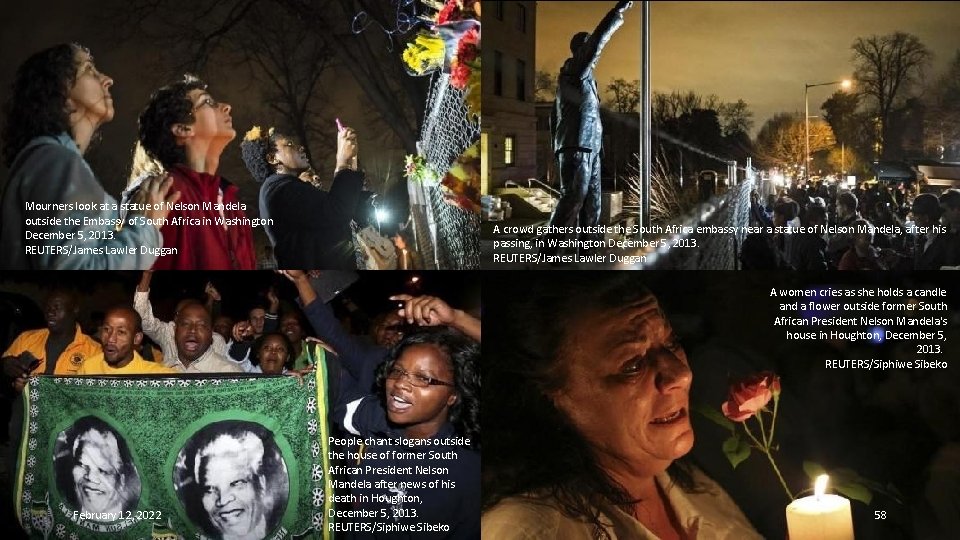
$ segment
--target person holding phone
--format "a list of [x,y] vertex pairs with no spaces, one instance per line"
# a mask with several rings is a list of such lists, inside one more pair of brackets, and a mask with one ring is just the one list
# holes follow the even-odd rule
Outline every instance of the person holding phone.
[[318,189],[300,177],[310,166],[304,148],[290,136],[279,133],[272,129],[265,130],[255,127],[247,133],[241,145],[242,156],[250,173],[261,186],[259,199],[260,215],[265,222],[264,228],[274,249],[278,266],[282,268],[303,268],[349,270],[357,268],[355,252],[351,234],[351,225],[361,200],[365,175],[357,169],[357,134],[352,128],[342,126],[338,123],[336,166],[332,184],[328,191]]
[[85,360],[101,353],[101,347],[92,337],[83,334],[77,321],[79,310],[79,304],[76,296],[72,291],[62,290],[54,290],[45,300],[43,311],[47,324],[46,328],[25,331],[18,336],[2,355],[3,372],[9,378],[17,392],[21,391],[29,376],[34,374],[76,375]]

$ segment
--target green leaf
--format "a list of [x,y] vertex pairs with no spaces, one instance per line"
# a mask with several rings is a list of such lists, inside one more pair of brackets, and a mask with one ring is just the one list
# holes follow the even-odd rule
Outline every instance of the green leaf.
[[802,465],[804,472],[811,481],[817,477],[823,474],[828,474],[826,470],[822,466],[817,463],[809,461],[804,461]]
[[750,456],[751,448],[747,442],[741,439],[735,434],[725,440],[721,448],[734,469],[742,462]]
[[[851,499],[859,501],[869,505],[872,500],[874,490],[884,494],[887,490],[879,483],[862,477],[854,470],[847,468],[841,468],[828,471],[815,462],[803,461],[803,470],[812,482],[818,475],[825,474],[830,476],[828,490],[833,490]],[[812,492],[812,489],[808,489],[804,492]]]
[[872,493],[868,488],[858,483],[837,483],[833,486],[836,491],[850,499],[856,500],[868,505],[872,502]]
[[717,409],[701,403],[693,406],[692,409],[706,418],[711,421],[733,433],[735,429],[735,423],[727,418]]

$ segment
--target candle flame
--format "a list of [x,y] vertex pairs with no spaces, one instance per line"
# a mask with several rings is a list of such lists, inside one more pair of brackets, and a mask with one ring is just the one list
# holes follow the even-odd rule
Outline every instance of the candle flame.
[[827,474],[823,474],[818,476],[815,480],[815,484],[814,489],[815,497],[819,499],[825,492],[827,483],[829,478]]

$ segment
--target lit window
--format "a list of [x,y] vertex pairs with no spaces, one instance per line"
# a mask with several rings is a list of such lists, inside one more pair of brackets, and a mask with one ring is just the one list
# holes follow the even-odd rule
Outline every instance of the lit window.
[[504,164],[508,166],[514,165],[515,157],[514,150],[515,136],[511,135],[505,137],[504,144]]

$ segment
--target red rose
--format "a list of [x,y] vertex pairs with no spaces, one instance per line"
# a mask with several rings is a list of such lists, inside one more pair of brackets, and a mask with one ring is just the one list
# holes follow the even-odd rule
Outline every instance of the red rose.
[[722,404],[721,408],[724,415],[729,419],[736,422],[743,422],[750,418],[767,405],[774,395],[780,395],[780,379],[776,374],[769,372],[761,372],[734,383],[730,387],[728,400]]

